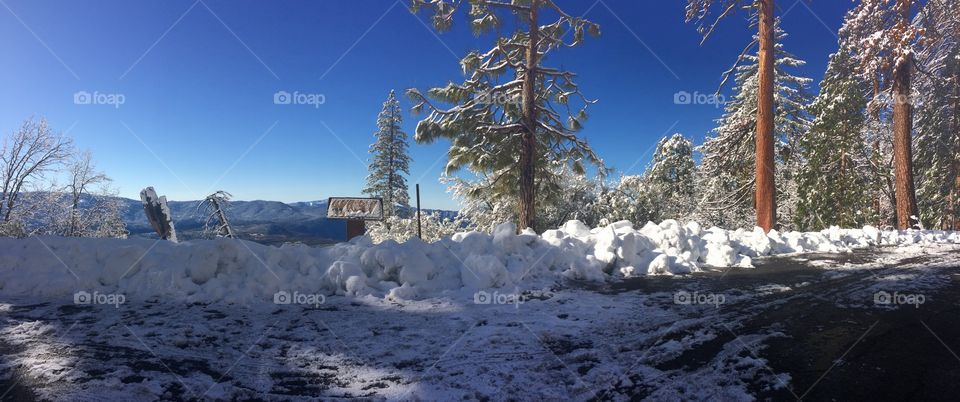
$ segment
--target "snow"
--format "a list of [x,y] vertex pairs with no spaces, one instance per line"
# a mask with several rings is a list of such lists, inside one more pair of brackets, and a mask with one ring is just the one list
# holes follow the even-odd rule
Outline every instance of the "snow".
[[[718,281],[718,274],[662,281],[668,288],[601,292],[577,286],[557,286],[555,280],[580,272],[557,267],[575,266],[600,275],[599,280],[614,280],[635,263],[634,275],[675,275],[677,261],[695,261],[685,269],[705,269],[706,237],[724,239],[739,263],[762,250],[755,231],[723,231],[669,223],[635,229],[625,222],[568,235],[563,229],[581,227],[570,223],[548,235],[514,234],[512,225],[490,234],[466,232],[440,242],[370,243],[366,238],[322,249],[299,246],[270,247],[229,239],[172,244],[168,242],[42,238],[0,240],[0,336],[6,348],[0,363],[0,381],[22,381],[43,400],[135,399],[286,400],[365,398],[372,400],[470,400],[509,395],[526,400],[631,400],[749,400],[759,392],[800,385],[766,359],[774,341],[793,336],[780,326],[758,325],[765,313],[789,303],[802,307],[825,297],[820,288],[831,286],[828,303],[861,310],[916,309],[921,296],[935,301],[934,289],[950,284],[960,247],[950,232],[880,232],[885,245],[904,244],[879,250],[869,263],[849,265],[798,277],[765,278],[752,284]],[[820,250],[825,238],[837,249],[861,244],[860,230],[812,234],[769,234],[769,253],[788,252],[787,237]],[[120,305],[79,305],[51,284],[63,283],[103,295],[126,292],[127,301]],[[609,271],[593,251],[601,238],[605,244],[616,244]],[[830,253],[788,257],[797,261],[844,257]],[[315,292],[333,296],[316,299],[317,304],[296,301]],[[271,303],[275,291],[285,291],[291,303]],[[835,285],[836,272],[861,278]],[[877,304],[878,294],[889,295],[890,304]],[[11,268],[22,273],[15,282],[10,279]],[[231,305],[216,301],[251,301]],[[678,303],[678,293],[690,297]],[[24,297],[11,297],[17,288]],[[689,356],[702,356],[692,365]]]
[[668,220],[660,224],[648,223],[637,229],[629,220],[591,229],[574,220],[540,235],[528,230],[517,235],[514,224],[502,224],[491,234],[467,231],[429,244],[416,239],[401,243],[387,241],[375,245],[366,237],[324,248],[313,248],[301,245],[267,246],[235,239],[199,240],[179,244],[165,241],[43,237],[22,239],[0,238],[0,296],[72,297],[79,292],[104,295],[124,294],[126,300],[170,299],[198,302],[253,303],[272,299],[277,292],[330,295],[368,296],[400,300],[471,294],[479,290],[505,288],[538,289],[564,279],[604,282],[626,277],[650,275],[682,275],[712,267],[751,267],[754,258],[772,255],[809,252],[844,252],[855,248],[890,245],[911,253],[933,244],[960,243],[959,233],[935,231],[882,231],[869,226],[862,229],[830,229],[819,232],[733,231]]

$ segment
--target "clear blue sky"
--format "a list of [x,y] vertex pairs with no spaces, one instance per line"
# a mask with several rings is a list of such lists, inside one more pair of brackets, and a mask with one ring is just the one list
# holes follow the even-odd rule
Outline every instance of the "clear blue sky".
[[[470,49],[488,49],[489,39],[474,37],[461,17],[452,31],[437,35],[407,10],[405,1],[379,0],[252,1],[248,0],[107,0],[85,1],[41,0],[0,0],[0,129],[6,135],[28,116],[45,116],[54,127],[73,136],[80,147],[92,150],[100,168],[110,175],[123,196],[135,198],[142,187],[152,185],[172,199],[195,199],[218,188],[232,192],[237,199],[299,201],[360,194],[366,172],[367,147],[372,143],[376,116],[390,89],[427,88],[463,78],[456,59]],[[582,14],[601,25],[602,35],[577,48],[557,52],[548,63],[577,72],[583,93],[598,100],[582,133],[611,167],[630,174],[639,174],[649,161],[651,148],[661,136],[679,131],[700,142],[722,110],[709,105],[675,105],[673,98],[678,91],[713,93],[725,71],[749,39],[744,13],[728,20],[703,47],[693,25],[683,23],[684,1],[570,0],[558,2],[572,14]],[[819,80],[836,44],[835,34],[845,11],[854,5],[850,0],[778,0],[788,38],[784,46],[810,64],[800,73]],[[427,145],[412,144],[411,183],[421,183],[425,208],[456,208],[439,181],[446,143]],[[275,105],[273,98],[277,91],[324,94],[323,105]],[[78,92],[123,95],[123,105],[74,104],[74,95]],[[404,125],[411,137],[418,117],[406,115]],[[407,111],[411,103],[403,97],[402,105]]]

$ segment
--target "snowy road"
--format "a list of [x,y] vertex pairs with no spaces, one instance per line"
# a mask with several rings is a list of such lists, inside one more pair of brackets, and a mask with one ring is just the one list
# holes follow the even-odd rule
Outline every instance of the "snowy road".
[[[72,300],[0,300],[0,390],[3,400],[200,400],[381,399],[394,400],[592,400],[741,400],[770,398],[783,400],[864,399],[938,399],[960,394],[960,324],[960,255],[955,247],[935,254],[859,252],[842,256],[828,255],[774,258],[756,262],[759,268],[711,272],[684,277],[639,278],[600,288],[574,283],[529,297],[523,304],[484,304],[448,298],[396,303],[377,298],[332,297],[317,307],[269,304],[246,307],[158,302],[76,306]],[[512,294],[488,294],[489,300],[504,301]]]

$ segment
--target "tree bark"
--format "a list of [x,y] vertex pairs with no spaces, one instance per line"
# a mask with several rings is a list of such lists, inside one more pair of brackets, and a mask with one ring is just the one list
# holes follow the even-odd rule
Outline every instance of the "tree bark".
[[774,152],[774,76],[775,58],[774,15],[774,0],[759,0],[759,60],[757,124],[756,143],[756,186],[755,201],[757,225],[767,231],[773,229],[776,221],[776,200]]
[[[898,229],[907,229],[915,223],[912,217],[918,216],[912,160],[912,107],[910,103],[911,73],[910,69],[912,61],[908,59],[898,62],[893,71],[893,90],[894,100],[893,113],[895,188],[896,200],[897,225]],[[901,14],[899,23],[905,27],[910,21],[910,8],[912,0],[898,0]]]
[[535,133],[537,125],[536,108],[536,79],[538,62],[538,52],[539,30],[538,16],[539,0],[532,0],[530,5],[529,26],[529,42],[526,52],[525,74],[522,85],[522,117],[524,129],[521,139],[519,193],[518,230],[535,227],[535,175],[536,141]]

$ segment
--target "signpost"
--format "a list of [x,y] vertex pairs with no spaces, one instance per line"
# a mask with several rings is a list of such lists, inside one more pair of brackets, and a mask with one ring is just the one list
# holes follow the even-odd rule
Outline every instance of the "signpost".
[[366,221],[380,221],[384,219],[383,202],[381,198],[339,197],[329,197],[327,207],[327,219],[347,220],[347,240],[365,234],[366,229],[365,224]]
[[[417,214],[417,235],[419,239],[422,239],[421,222],[421,218],[420,195],[420,188],[419,184],[416,184],[416,192]],[[960,180],[960,178],[957,179]]]

